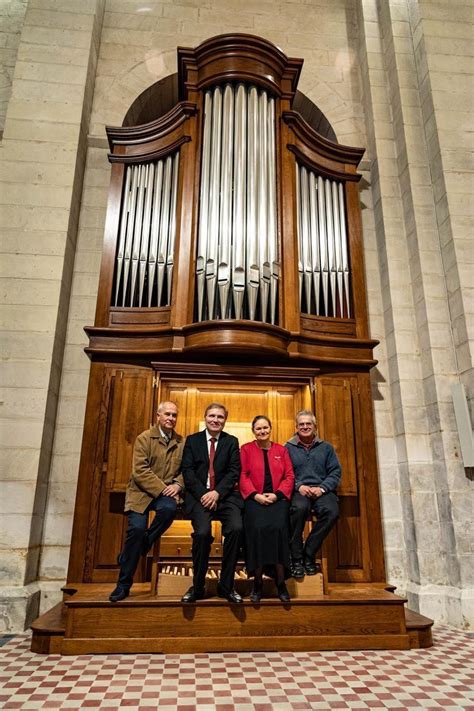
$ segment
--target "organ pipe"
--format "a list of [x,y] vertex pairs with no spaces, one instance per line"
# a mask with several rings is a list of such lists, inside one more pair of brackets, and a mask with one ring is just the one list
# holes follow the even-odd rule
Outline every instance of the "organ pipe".
[[203,136],[203,149],[200,181],[200,206],[196,261],[197,321],[241,317],[277,324],[277,302],[279,271],[277,237],[275,103],[266,91],[241,83],[215,87],[206,91],[204,103]]
[[155,307],[170,305],[176,230],[177,184],[179,164],[179,152],[150,164],[126,165],[124,191],[121,208],[118,246],[116,258],[114,300],[114,306],[129,307]]
[[296,170],[297,227],[300,283],[300,307],[302,312],[329,317],[350,318],[350,284],[347,237],[343,185],[340,181],[324,178],[313,171],[297,163]]

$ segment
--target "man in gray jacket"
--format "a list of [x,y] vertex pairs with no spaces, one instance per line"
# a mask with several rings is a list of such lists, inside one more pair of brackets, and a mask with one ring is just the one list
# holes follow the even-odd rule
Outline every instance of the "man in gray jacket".
[[[341,477],[341,467],[333,446],[317,437],[316,432],[316,419],[312,411],[302,410],[296,414],[296,434],[285,445],[288,450],[293,466],[295,475],[295,488],[290,507],[290,548],[292,563],[292,576],[300,579],[306,574],[313,575],[319,572],[315,563],[316,554],[325,538],[336,523],[339,515],[338,498],[335,492]],[[316,520],[304,545],[303,543],[303,530],[311,510],[316,516]]]

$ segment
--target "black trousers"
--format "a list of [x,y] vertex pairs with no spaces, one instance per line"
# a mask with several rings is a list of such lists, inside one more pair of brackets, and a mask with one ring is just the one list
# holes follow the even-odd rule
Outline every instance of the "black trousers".
[[193,573],[194,571],[193,583],[194,589],[199,593],[203,593],[205,588],[205,578],[208,566],[210,552],[213,539],[211,532],[211,524],[213,520],[221,521],[224,539],[220,585],[223,592],[230,592],[234,586],[234,575],[241,545],[243,532],[242,509],[239,505],[227,499],[218,503],[216,511],[211,511],[203,507],[200,502],[196,500],[188,511],[193,526],[192,543]]
[[[339,516],[338,497],[333,492],[329,492],[316,499],[311,499],[296,492],[292,498],[290,508],[290,552],[293,560],[300,560],[305,556],[314,561],[317,552],[328,534],[335,524]],[[316,515],[317,519],[304,545],[303,543],[303,532],[305,524],[311,511]]]

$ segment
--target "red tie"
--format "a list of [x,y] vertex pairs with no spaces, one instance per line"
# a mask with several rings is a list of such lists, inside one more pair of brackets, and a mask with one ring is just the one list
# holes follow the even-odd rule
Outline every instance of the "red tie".
[[209,466],[209,478],[210,490],[214,490],[215,486],[214,457],[215,459],[215,446],[216,438],[212,437],[210,439]]

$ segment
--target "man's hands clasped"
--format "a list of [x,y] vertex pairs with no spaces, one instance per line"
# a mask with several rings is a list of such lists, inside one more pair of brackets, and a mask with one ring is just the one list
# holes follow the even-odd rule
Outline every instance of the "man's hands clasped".
[[180,485],[176,483],[174,483],[166,486],[161,493],[164,496],[175,498],[177,501],[182,488]]
[[321,497],[325,492],[321,487],[315,486],[301,485],[298,490],[301,495],[309,498],[314,499]]
[[204,508],[212,511],[216,510],[219,497],[219,493],[215,490],[212,490],[207,492],[201,497],[200,502]]

